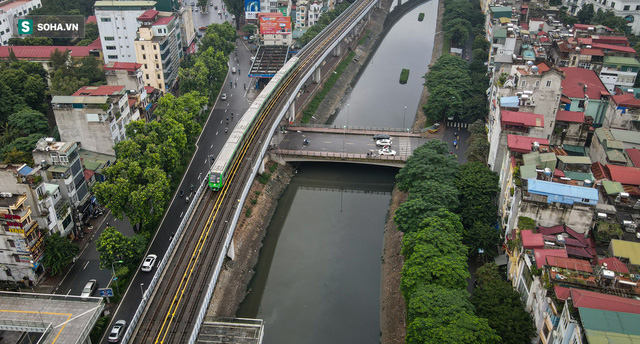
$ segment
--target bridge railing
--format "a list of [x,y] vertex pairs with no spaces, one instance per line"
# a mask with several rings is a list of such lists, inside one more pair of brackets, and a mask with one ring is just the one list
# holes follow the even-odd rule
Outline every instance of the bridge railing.
[[327,129],[335,129],[358,130],[367,131],[384,132],[409,132],[409,128],[401,128],[381,127],[359,126],[344,126],[338,125],[316,124],[307,124],[301,123],[290,126],[293,127],[316,128]]
[[299,150],[295,150],[275,149],[270,151],[275,154],[297,156],[306,156],[333,159],[361,160],[378,161],[405,162],[409,156],[405,155],[387,155],[354,153],[334,152],[319,151]]

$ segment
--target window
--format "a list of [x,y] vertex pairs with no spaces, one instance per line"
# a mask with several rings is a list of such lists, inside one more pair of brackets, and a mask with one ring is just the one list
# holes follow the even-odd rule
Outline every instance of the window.
[[6,241],[10,248],[11,247],[15,247],[15,241],[13,240],[8,240]]
[[155,60],[158,60],[158,55],[157,54],[153,55],[155,56]]
[[527,81],[523,80],[521,82],[521,87],[525,87],[526,86],[526,82]]
[[106,46],[106,49],[109,50],[116,50],[116,46]]
[[101,22],[111,22],[111,18],[107,17],[102,17],[104,18],[100,18]]
[[146,60],[146,54],[143,54],[142,57],[143,60]]
[[156,63],[156,69],[157,69],[161,68],[158,66],[160,65]]
[[104,37],[105,41],[114,41],[114,37],[106,36]]
[[626,11],[630,10],[630,5],[625,5],[623,8],[624,11]]
[[145,46],[143,45],[141,45],[141,50],[145,50]]
[[540,80],[536,80],[535,82],[535,86],[533,87],[537,87],[535,88],[539,87],[540,83]]
[[148,81],[149,77],[149,74],[146,74],[146,78]]
[[551,79],[550,81],[549,79],[546,83],[546,87],[551,87],[552,83]]
[[636,11],[640,10],[640,5],[637,5],[635,9]]
[[119,57],[116,55],[108,55],[108,58],[111,59],[116,59]]
[[157,50],[157,46],[155,45],[153,45],[153,50]]
[[157,74],[157,79],[161,79],[161,75],[159,74]]
[[148,68],[146,63],[145,65],[144,63],[144,69],[147,69]]
[[611,3],[610,7],[613,8],[615,7],[615,2],[611,2]]

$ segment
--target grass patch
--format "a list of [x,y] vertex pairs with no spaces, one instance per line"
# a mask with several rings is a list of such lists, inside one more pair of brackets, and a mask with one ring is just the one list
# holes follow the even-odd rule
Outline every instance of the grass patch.
[[248,208],[245,213],[245,217],[247,217],[247,218],[251,216],[252,212],[250,208]]
[[255,191],[255,195],[257,196],[261,194],[261,191]]
[[360,45],[364,44],[365,41],[368,37],[371,31],[372,30],[367,30],[365,34],[363,36],[358,42],[359,46]]
[[316,111],[319,106],[331,89],[337,80],[346,68],[351,61],[355,56],[355,52],[350,52],[346,59],[339,64],[334,73],[329,77],[324,86],[315,96],[312,101],[308,104],[307,108],[303,112],[303,116],[300,123],[308,123],[311,118]]
[[418,20],[420,22],[422,22],[424,20],[425,14],[423,13],[419,13]]
[[272,173],[276,171],[277,167],[277,165],[275,164],[271,164],[273,165],[269,166],[269,171]]
[[257,199],[253,199],[249,202],[253,205],[255,205],[257,203]]
[[259,177],[258,181],[262,184],[267,184],[271,177],[271,175],[272,174],[264,172],[266,173],[261,174]]
[[400,76],[400,81],[399,79],[400,84],[406,84],[409,76],[409,69],[402,69]]

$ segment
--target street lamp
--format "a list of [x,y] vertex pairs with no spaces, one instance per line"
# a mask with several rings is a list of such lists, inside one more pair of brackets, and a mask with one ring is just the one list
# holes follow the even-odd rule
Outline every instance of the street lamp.
[[346,126],[343,126],[343,145],[342,149],[343,155],[345,151],[345,147],[346,133]]
[[[121,260],[117,261],[112,262],[112,280],[114,281],[116,280],[114,268],[114,264],[117,263],[121,264],[124,262]],[[119,291],[116,284],[117,291],[118,289],[118,293],[119,295]]]
[[349,123],[350,109],[350,105],[351,104],[347,103],[348,112],[347,114],[347,118],[346,125],[347,127]]
[[144,288],[143,290],[144,283],[140,283],[141,293],[142,293],[142,297],[144,297]]
[[405,127],[406,113],[407,106],[404,106],[404,110],[403,123],[403,131]]

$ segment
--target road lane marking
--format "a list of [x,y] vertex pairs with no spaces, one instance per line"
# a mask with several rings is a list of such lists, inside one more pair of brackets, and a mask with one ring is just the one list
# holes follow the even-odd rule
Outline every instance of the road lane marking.
[[87,267],[90,262],[91,261],[87,261],[84,265],[83,268],[83,270],[87,268]]
[[185,212],[181,212],[180,216],[178,217],[182,218],[184,213]]

